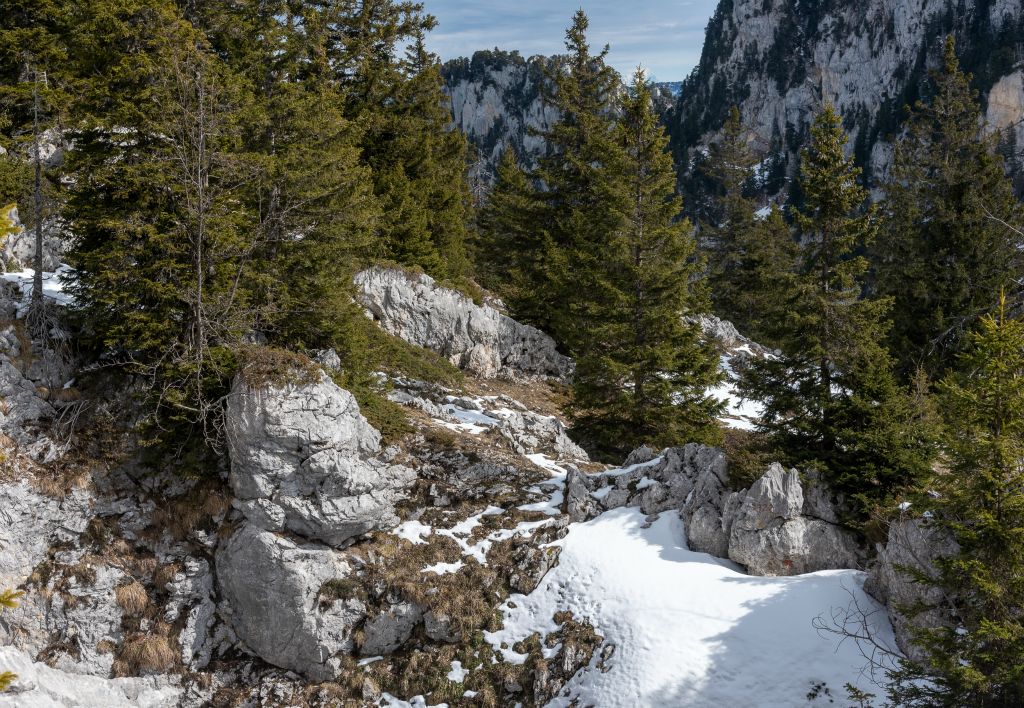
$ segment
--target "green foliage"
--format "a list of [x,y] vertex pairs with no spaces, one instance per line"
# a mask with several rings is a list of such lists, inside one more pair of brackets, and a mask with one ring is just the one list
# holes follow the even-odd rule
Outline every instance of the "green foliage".
[[[953,539],[960,547],[953,555],[936,560],[936,577],[914,574],[914,580],[941,590],[940,612],[951,619],[951,625],[914,629],[914,642],[926,655],[922,661],[905,660],[894,675],[889,697],[899,706],[1007,706],[1024,704],[1024,620],[1019,609],[1024,606],[1024,427],[1024,321],[1008,317],[1004,298],[994,314],[983,317],[976,331],[968,334],[959,362],[959,372],[942,381],[940,388],[946,430],[942,440],[947,469],[928,480],[918,505],[931,512],[934,533]],[[924,606],[909,609],[912,613],[931,609]]]
[[918,102],[907,124],[907,135],[897,144],[891,182],[886,185],[883,232],[876,251],[878,293],[896,299],[890,343],[902,374],[909,375],[921,365],[932,378],[938,378],[951,368],[965,335],[992,304],[1003,287],[1018,299],[1018,282],[1024,269],[1023,240],[1018,230],[1024,220],[992,138],[982,138],[979,133],[980,113],[976,93],[970,87],[970,78],[960,70],[952,37],[946,40],[943,67],[932,76],[936,94],[928,104]]
[[796,246],[781,212],[774,207],[764,220],[757,217],[755,200],[745,195],[745,188],[753,179],[753,168],[756,160],[747,147],[743,136],[739,111],[734,107],[724,128],[722,140],[712,145],[706,172],[718,189],[712,201],[712,212],[701,233],[707,250],[709,285],[715,311],[749,337],[766,344],[774,343],[770,326],[784,317],[784,306],[778,296],[785,291],[784,282],[792,268],[796,254]]
[[794,214],[802,249],[796,269],[780,283],[786,317],[776,324],[781,357],[753,361],[742,374],[743,395],[766,402],[759,426],[792,464],[819,469],[835,489],[849,494],[865,506],[913,480],[929,467],[931,436],[924,409],[894,378],[889,355],[882,345],[890,301],[860,298],[868,262],[856,254],[873,238],[875,229],[870,212],[862,209],[867,193],[857,182],[858,171],[844,155],[845,136],[838,115],[829,107],[814,122],[811,145],[803,152],[801,178],[806,204]]
[[697,325],[684,323],[683,316],[698,311],[703,304],[695,286],[696,267],[692,258],[695,248],[691,225],[678,219],[682,203],[675,193],[675,177],[665,135],[654,112],[649,84],[639,71],[629,95],[622,101],[622,117],[617,127],[618,150],[608,190],[616,190],[612,202],[624,207],[618,227],[590,247],[587,299],[576,298],[579,329],[573,336],[578,356],[570,409],[574,433],[588,449],[612,458],[619,457],[643,443],[664,447],[692,441],[719,442],[721,435],[716,419],[722,405],[705,392],[720,380],[717,352],[703,337]]

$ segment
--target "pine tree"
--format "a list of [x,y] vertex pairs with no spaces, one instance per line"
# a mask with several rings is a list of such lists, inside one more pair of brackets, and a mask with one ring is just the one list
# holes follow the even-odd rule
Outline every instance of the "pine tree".
[[[916,509],[930,512],[932,532],[957,542],[957,552],[936,561],[937,575],[914,574],[914,580],[941,590],[940,612],[951,619],[950,625],[915,629],[913,642],[925,653],[922,661],[905,660],[894,675],[889,697],[900,706],[959,706],[998,707],[1024,704],[1024,621],[1019,610],[1024,604],[1024,421],[1024,322],[1008,317],[1005,297],[995,312],[982,318],[975,332],[969,333],[959,360],[959,372],[944,380],[939,388],[947,425],[942,439],[945,469],[928,480]],[[928,608],[906,608],[911,614]]]
[[934,95],[929,103],[918,103],[908,119],[906,136],[897,144],[891,181],[886,187],[884,235],[876,251],[878,293],[895,298],[894,325],[890,339],[901,373],[910,374],[919,364],[936,380],[953,364],[960,341],[1005,286],[1016,301],[1017,290],[1010,291],[1024,272],[1021,235],[1005,224],[1019,226],[1024,220],[994,143],[995,137],[984,138],[979,134],[980,112],[976,92],[969,87],[971,78],[960,70],[952,37],[946,40],[941,71],[933,73]]
[[692,258],[695,248],[691,225],[678,219],[682,205],[675,191],[675,175],[666,137],[653,108],[650,88],[641,70],[637,72],[630,94],[623,99],[617,137],[623,156],[618,176],[622,193],[628,197],[629,209],[619,227],[600,251],[600,269],[594,281],[600,285],[588,293],[586,335],[580,337],[571,408],[575,433],[587,448],[603,455],[621,455],[645,442],[661,448],[693,441],[717,442],[721,435],[716,419],[722,405],[706,394],[720,379],[717,355],[695,324],[685,324],[683,317],[698,310],[702,304],[695,293],[696,266]]
[[783,296],[787,316],[779,342],[781,357],[752,362],[741,378],[745,396],[766,402],[760,426],[791,464],[818,467],[837,490],[859,496],[862,502],[882,497],[896,487],[910,482],[927,467],[930,439],[911,397],[896,384],[889,355],[881,344],[886,332],[885,315],[891,302],[861,298],[868,262],[857,254],[874,235],[872,214],[862,209],[868,193],[857,182],[859,171],[844,154],[845,135],[836,111],[827,107],[813,123],[810,146],[802,153],[801,184],[807,199],[795,216],[801,247],[800,260]]
[[777,295],[785,290],[783,282],[792,268],[796,247],[781,213],[774,207],[765,219],[756,215],[756,202],[744,193],[754,176],[755,159],[743,139],[739,110],[734,107],[724,128],[722,139],[712,146],[706,171],[718,190],[712,204],[710,220],[702,226],[703,249],[707,252],[709,283],[714,311],[737,326],[742,333],[767,344],[775,343],[771,325],[783,317]]
[[560,119],[551,129],[540,134],[550,151],[530,177],[543,188],[537,212],[543,251],[529,253],[517,264],[529,285],[523,293],[534,293],[515,314],[550,333],[572,353],[586,333],[588,299],[599,285],[592,277],[600,271],[603,251],[619,227],[629,205],[616,172],[621,169],[622,150],[616,139],[615,102],[621,84],[617,73],[605,63],[608,47],[593,55],[585,36],[590,22],[581,9],[566,32],[567,60],[553,69],[543,99],[558,112]]
[[[115,350],[137,372],[152,378],[159,420],[200,427],[204,435],[216,437],[216,410],[230,367],[230,346],[251,328],[253,320],[248,288],[250,254],[257,225],[250,212],[240,208],[240,187],[248,173],[240,148],[240,119],[247,100],[235,77],[210,49],[202,34],[184,20],[172,2],[138,1],[92,5],[81,18],[81,44],[73,45],[71,60],[90,70],[93,78],[82,99],[83,128],[78,132],[72,168],[78,174],[68,202],[75,240],[68,257],[75,270],[71,287],[81,308],[87,341]],[[101,34],[107,42],[101,49],[93,44]]]

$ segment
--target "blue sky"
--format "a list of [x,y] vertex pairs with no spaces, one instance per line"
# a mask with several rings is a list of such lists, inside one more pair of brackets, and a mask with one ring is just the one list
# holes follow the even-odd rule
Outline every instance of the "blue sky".
[[429,47],[444,59],[471,55],[474,50],[496,48],[508,50],[518,49],[523,55],[560,53],[564,48],[564,31],[575,11],[582,6],[590,18],[590,35],[592,47],[611,44],[610,63],[623,74],[630,74],[637,65],[643,65],[656,81],[682,80],[699,61],[704,29],[719,0],[476,0],[424,0],[426,10],[438,19],[439,25],[429,38]]

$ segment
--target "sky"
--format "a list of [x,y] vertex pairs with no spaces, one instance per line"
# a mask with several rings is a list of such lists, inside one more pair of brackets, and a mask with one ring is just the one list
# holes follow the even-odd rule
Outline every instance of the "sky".
[[593,49],[610,43],[609,63],[626,76],[642,65],[654,81],[683,80],[699,60],[706,25],[719,0],[424,0],[426,11],[438,18],[438,27],[429,35],[428,46],[445,60],[461,56],[471,56],[474,51],[484,49],[518,50],[524,57],[536,54],[551,55],[564,51],[564,33],[575,11],[582,6],[590,18],[589,36]]

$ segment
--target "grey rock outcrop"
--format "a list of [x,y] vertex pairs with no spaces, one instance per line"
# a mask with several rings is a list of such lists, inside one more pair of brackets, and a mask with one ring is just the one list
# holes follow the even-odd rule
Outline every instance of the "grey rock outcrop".
[[220,547],[216,556],[216,574],[222,598],[220,609],[238,637],[248,649],[270,664],[295,671],[314,680],[325,680],[335,677],[339,667],[339,657],[355,650],[353,631],[367,615],[363,602],[354,598],[327,598],[321,594],[325,584],[346,578],[351,572],[349,564],[341,553],[317,544],[300,545],[250,524],[245,524]]
[[[827,569],[854,568],[859,565],[858,543],[855,536],[834,522],[805,515],[808,511],[799,474],[796,470],[786,470],[774,463],[762,478],[755,482],[746,493],[731,519],[729,541],[729,558],[745,566],[750,573],[757,575],[795,575]],[[820,510],[820,498],[815,506]]]
[[167,676],[113,679],[71,674],[33,660],[26,654],[12,647],[0,646],[0,666],[17,674],[17,679],[10,689],[0,695],[0,708],[18,708],[72,706],[76,708],[170,708],[178,705],[182,690],[172,682],[173,677]]
[[557,352],[554,340],[536,328],[521,324],[490,307],[477,305],[467,296],[439,285],[427,275],[410,274],[396,269],[372,268],[358,274],[355,279],[361,303],[386,331],[411,343],[435,351],[459,367],[485,378],[567,377],[572,368],[571,360]]
[[393,506],[416,476],[412,470],[380,460],[380,435],[363,417],[353,396],[321,373],[314,382],[250,386],[239,376],[228,403],[227,426],[231,464],[231,482],[241,510],[258,527],[274,531],[286,529],[305,537],[340,546],[371,530],[394,527],[398,522]]
[[215,623],[214,576],[209,564],[205,559],[189,557],[184,562],[182,569],[165,588],[169,597],[164,613],[164,622],[173,623],[184,613],[185,623],[178,640],[183,665],[195,669],[201,669],[207,666],[212,658],[213,646],[211,631]]
[[648,516],[675,509],[683,520],[690,549],[729,559],[745,566],[753,575],[792,575],[826,569],[859,567],[861,559],[856,537],[842,527],[832,501],[811,474],[807,493],[798,473],[775,464],[748,491],[730,491],[726,457],[721,449],[690,443],[682,448],[668,448],[652,459],[653,451],[643,448],[630,455],[627,467],[599,475],[586,475],[570,468],[566,477],[563,508],[573,521],[587,520],[604,510],[625,506],[638,506]]
[[26,479],[16,483],[0,484],[0,549],[0,587],[16,587],[26,580],[33,568],[45,559],[49,548],[56,544],[72,542],[85,530],[92,515],[93,497],[86,489],[75,489],[61,500],[44,495],[34,489]]
[[[904,569],[912,569],[931,577],[936,576],[935,559],[955,554],[958,550],[956,542],[929,525],[926,519],[903,518],[890,524],[886,543],[877,547],[878,554],[865,583],[865,590],[889,608],[890,618],[899,648],[912,659],[919,660],[925,658],[920,649],[911,643],[913,627],[938,627],[949,623],[941,608],[945,596],[940,588],[916,582]],[[936,607],[911,617],[903,615],[898,608],[913,606],[919,602]]]

